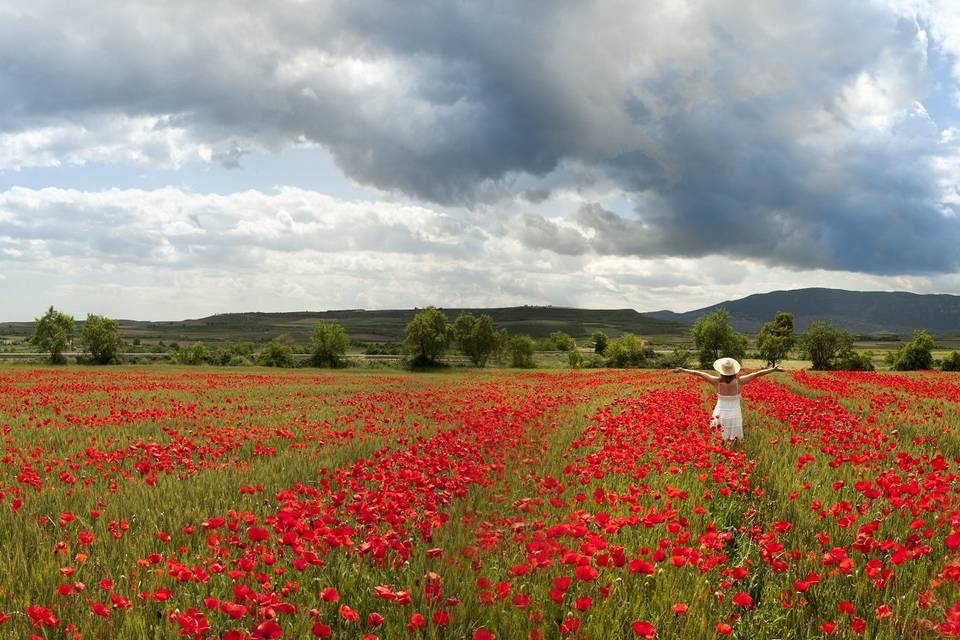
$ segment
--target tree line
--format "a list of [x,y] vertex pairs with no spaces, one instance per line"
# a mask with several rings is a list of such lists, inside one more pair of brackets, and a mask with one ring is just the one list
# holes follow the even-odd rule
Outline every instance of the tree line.
[[[443,357],[456,348],[477,368],[493,362],[500,366],[527,368],[536,367],[536,351],[557,351],[565,353],[569,367],[668,368],[686,366],[692,354],[685,346],[676,346],[671,352],[658,354],[641,337],[628,332],[612,340],[599,330],[590,337],[591,352],[585,356],[572,336],[558,330],[537,341],[527,335],[510,335],[505,329],[496,327],[491,317],[462,312],[452,323],[442,311],[432,306],[419,311],[406,326],[401,350],[412,368],[440,367]],[[772,366],[794,353],[811,361],[813,370],[874,370],[872,354],[854,350],[855,335],[835,328],[825,321],[814,322],[803,334],[795,334],[792,313],[779,312],[756,334],[756,356]],[[35,319],[31,344],[49,354],[52,363],[64,363],[67,350],[76,345],[82,352],[81,361],[97,364],[117,363],[126,345],[116,320],[89,313],[78,335],[73,317],[50,307],[44,315]],[[210,350],[201,342],[176,350],[173,360],[182,364],[296,366],[294,341],[281,335],[258,348],[252,343],[228,343]],[[701,367],[708,368],[721,356],[742,360],[747,357],[748,337],[732,329],[730,314],[721,308],[696,320],[691,330],[694,352]],[[960,371],[960,352],[955,351],[939,363],[932,357],[933,339],[926,331],[915,331],[912,340],[887,355],[887,365],[896,370],[932,369],[937,363],[945,371]],[[351,342],[344,327],[334,322],[319,322],[309,338],[307,364],[316,367],[342,367]]]

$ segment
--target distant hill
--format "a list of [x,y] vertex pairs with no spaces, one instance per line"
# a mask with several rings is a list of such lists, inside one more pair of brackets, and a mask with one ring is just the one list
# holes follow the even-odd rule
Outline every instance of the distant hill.
[[859,334],[908,334],[917,329],[923,329],[938,335],[960,335],[960,296],[941,294],[917,294],[905,292],[864,292],[822,288],[807,288],[757,294],[683,313],[664,311],[649,312],[644,315],[690,325],[699,317],[721,306],[730,312],[733,326],[741,332],[755,333],[779,311],[793,312],[796,329],[803,330],[816,320],[827,320],[835,326]]
[[[146,342],[166,341],[179,343],[233,341],[267,341],[280,334],[286,334],[299,342],[305,342],[319,321],[335,321],[343,326],[353,341],[372,342],[398,342],[402,340],[405,326],[418,310],[346,310],[319,312],[266,313],[260,312],[219,314],[204,318],[179,321],[150,321],[119,320],[121,332],[127,340],[138,338]],[[687,329],[676,322],[652,318],[631,309],[597,310],[534,306],[480,309],[442,309],[452,321],[462,310],[475,314],[489,314],[497,326],[507,329],[511,334],[527,334],[535,338],[544,337],[555,331],[562,331],[580,339],[585,338],[598,329],[613,337],[629,331],[644,336],[680,334]],[[34,323],[0,323],[0,336],[27,336],[32,334]]]

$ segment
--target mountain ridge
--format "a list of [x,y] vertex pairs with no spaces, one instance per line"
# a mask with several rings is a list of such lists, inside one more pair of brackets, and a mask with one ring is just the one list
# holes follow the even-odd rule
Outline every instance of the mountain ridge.
[[731,324],[739,331],[755,333],[779,311],[794,313],[795,328],[801,332],[816,320],[826,320],[836,327],[860,334],[904,334],[920,328],[939,335],[960,335],[960,296],[949,294],[921,294],[903,291],[857,291],[817,287],[752,294],[743,298],[725,301],[690,311],[678,313],[667,310],[644,312],[644,315],[689,325],[699,317],[718,308],[724,308],[731,314]]

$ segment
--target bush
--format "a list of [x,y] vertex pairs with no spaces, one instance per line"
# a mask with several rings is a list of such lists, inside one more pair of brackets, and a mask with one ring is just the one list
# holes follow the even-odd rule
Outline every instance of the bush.
[[550,333],[549,338],[556,350],[567,352],[576,349],[576,343],[572,336],[560,331]]
[[960,371],[960,352],[954,350],[952,353],[943,359],[941,366],[943,371]]
[[584,357],[578,350],[574,349],[569,351],[567,355],[567,359],[568,365],[571,369],[577,369],[581,368],[584,364]]
[[264,366],[283,368],[291,368],[295,366],[292,341],[286,335],[281,335],[267,343],[261,351],[259,355],[259,363]]
[[655,355],[654,351],[639,337],[631,333],[624,333],[620,338],[609,343],[604,354],[607,359],[607,366],[619,368],[648,366],[649,362]]
[[851,348],[843,351],[838,357],[835,363],[835,368],[839,370],[856,371],[874,371],[875,369],[872,360],[873,353],[869,351],[862,353],[858,353]]
[[211,353],[202,342],[197,342],[191,347],[182,347],[177,351],[176,358],[177,363],[197,366],[209,361]]
[[918,330],[914,332],[913,339],[908,343],[901,346],[893,360],[893,369],[900,371],[926,370],[933,368],[933,359],[931,351],[934,345],[933,339],[926,331]]
[[683,347],[677,346],[668,354],[664,354],[659,357],[658,367],[671,369],[679,367],[686,367],[691,357],[690,351]]
[[533,357],[535,344],[532,338],[526,335],[512,336],[508,343],[508,351],[510,355],[511,366],[519,368],[532,368],[536,366]]

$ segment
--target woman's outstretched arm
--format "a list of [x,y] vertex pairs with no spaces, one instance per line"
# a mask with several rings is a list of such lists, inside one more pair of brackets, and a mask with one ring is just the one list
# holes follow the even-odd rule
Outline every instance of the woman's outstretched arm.
[[755,379],[769,374],[775,372],[781,372],[784,370],[778,365],[773,367],[760,370],[754,372],[740,377],[738,381],[742,384],[746,384]]
[[678,367],[671,370],[676,373],[683,373],[697,376],[708,382],[716,384],[721,378],[696,370]]

